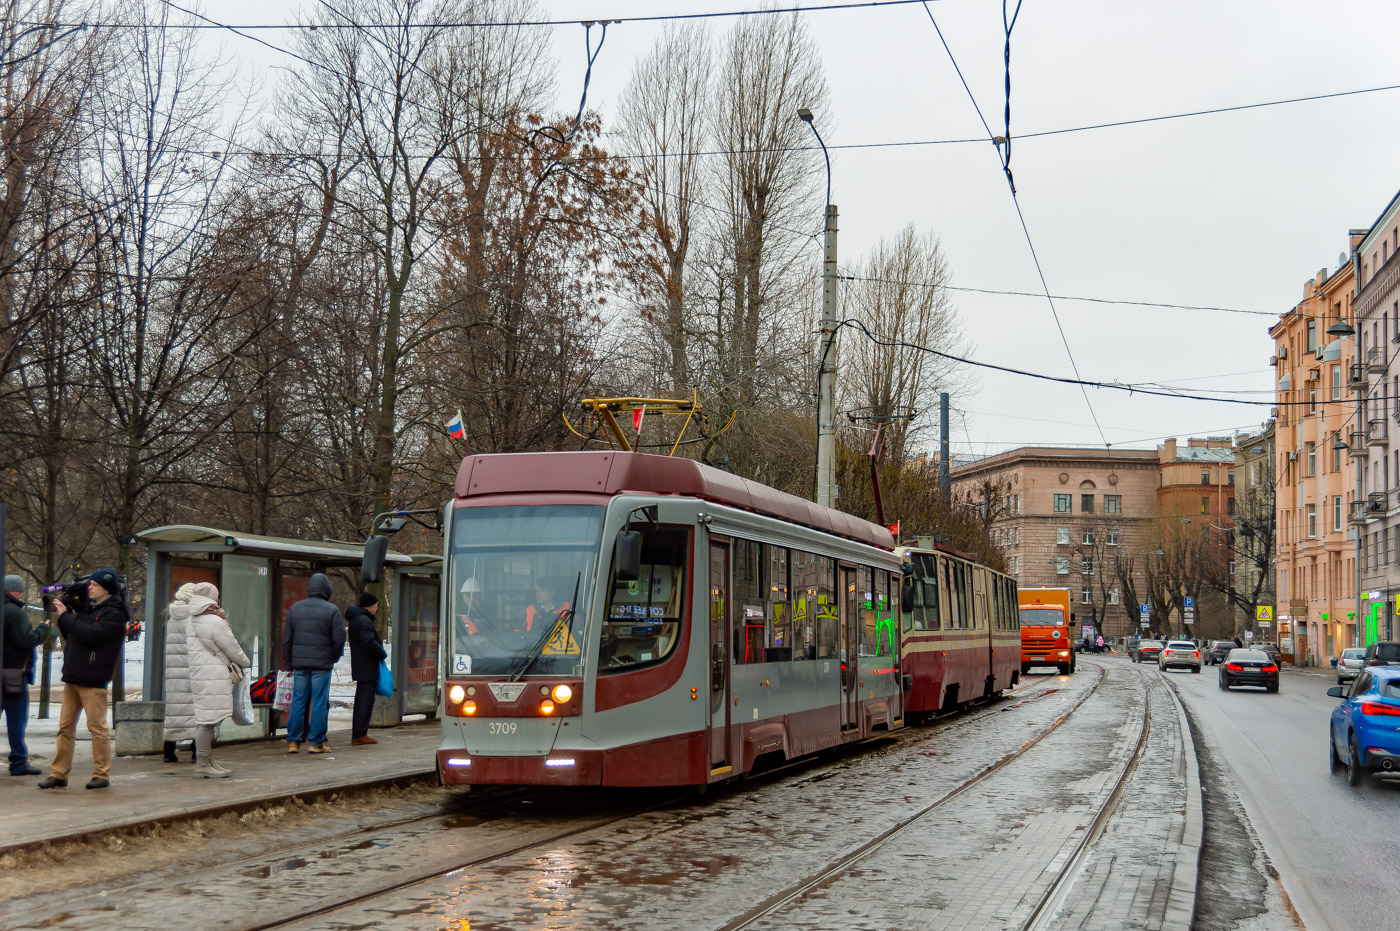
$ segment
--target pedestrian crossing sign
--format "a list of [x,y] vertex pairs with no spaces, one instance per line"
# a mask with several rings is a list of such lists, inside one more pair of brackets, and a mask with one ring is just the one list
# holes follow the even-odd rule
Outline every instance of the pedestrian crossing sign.
[[1273,619],[1273,606],[1261,605],[1256,607],[1256,621],[1265,622],[1271,622]]
[[581,653],[581,649],[569,630],[565,620],[561,618],[557,623],[548,641],[541,651],[541,655],[549,656],[568,655],[577,655]]

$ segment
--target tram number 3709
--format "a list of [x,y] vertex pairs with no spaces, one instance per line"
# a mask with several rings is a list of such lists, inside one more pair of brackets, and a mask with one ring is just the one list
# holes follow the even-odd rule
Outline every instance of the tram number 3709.
[[510,722],[490,722],[488,725],[488,733],[493,734],[512,734],[516,732],[518,724]]

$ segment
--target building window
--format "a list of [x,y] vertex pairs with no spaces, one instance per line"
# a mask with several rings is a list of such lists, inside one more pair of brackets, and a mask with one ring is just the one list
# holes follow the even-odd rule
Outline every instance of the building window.
[[1311,477],[1316,474],[1316,446],[1314,442],[1310,441],[1306,444],[1307,476]]
[[1110,514],[1118,514],[1122,513],[1122,495],[1105,495],[1104,512]]
[[1054,512],[1059,513],[1068,513],[1072,510],[1071,495],[1056,493],[1054,496]]
[[1070,543],[1070,528],[1066,527],[1058,527],[1057,530],[1056,543],[1062,545],[1066,545]]
[[1094,500],[1095,496],[1091,494],[1081,495],[1081,511],[1084,513],[1094,513]]
[[1201,472],[1200,485],[1210,485],[1210,474],[1209,470],[1202,470]]
[[1316,320],[1308,320],[1306,328],[1306,341],[1307,339],[1306,351],[1311,352],[1315,352],[1316,348]]
[[1334,531],[1341,531],[1343,528],[1343,502],[1341,496],[1333,496],[1333,527]]
[[1069,574],[1069,557],[1056,557],[1055,561],[1056,565],[1056,575],[1065,575]]
[[1082,544],[1086,546],[1090,546],[1094,545],[1094,532],[1090,530],[1087,530],[1082,532]]
[[1314,389],[1310,389],[1308,398],[1309,404],[1308,414],[1315,414],[1317,411],[1317,391]]
[[1120,545],[1120,529],[1116,527],[1112,527],[1107,530],[1106,539],[1106,544],[1110,546],[1116,546]]
[[1227,499],[1227,514],[1231,515],[1235,515],[1235,499],[1231,497]]
[[1334,447],[1332,450],[1332,472],[1338,472],[1341,470],[1341,454],[1342,450]]
[[1236,573],[1236,561],[1232,559],[1228,564],[1228,573],[1230,578],[1234,577]]
[[1315,538],[1317,533],[1316,520],[1316,507],[1312,504],[1306,505],[1306,525],[1308,538]]
[[1227,472],[1227,484],[1233,486],[1235,483],[1235,473],[1232,469]]
[[1258,485],[1258,467],[1257,463],[1250,463],[1250,478],[1249,480],[1251,485]]
[[1086,576],[1092,575],[1093,569],[1093,560],[1081,560],[1080,571],[1081,575]]
[[1200,514],[1209,514],[1209,497],[1201,497]]
[[1080,604],[1092,604],[1093,600],[1092,595],[1092,591],[1089,589],[1081,590]]
[[1341,365],[1333,365],[1331,368],[1331,379],[1332,385],[1331,398],[1333,401],[1342,399],[1341,388]]
[[1010,570],[1011,574],[1019,574],[1019,557],[1013,555],[1010,559]]

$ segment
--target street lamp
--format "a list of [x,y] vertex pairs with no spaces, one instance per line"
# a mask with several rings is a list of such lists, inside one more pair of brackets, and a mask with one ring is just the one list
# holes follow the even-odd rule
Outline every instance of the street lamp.
[[817,416],[818,422],[817,456],[814,499],[818,505],[833,506],[835,495],[835,432],[836,336],[838,323],[837,280],[837,208],[831,201],[831,175],[829,153],[815,125],[813,111],[803,106],[798,111],[799,119],[808,124],[822,149],[826,165],[827,181],[824,227],[823,292]]

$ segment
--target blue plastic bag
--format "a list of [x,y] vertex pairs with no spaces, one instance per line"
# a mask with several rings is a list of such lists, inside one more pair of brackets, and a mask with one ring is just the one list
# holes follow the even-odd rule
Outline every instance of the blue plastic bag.
[[375,692],[377,696],[387,697],[392,697],[394,686],[392,674],[386,660],[381,660],[379,672],[378,681]]

